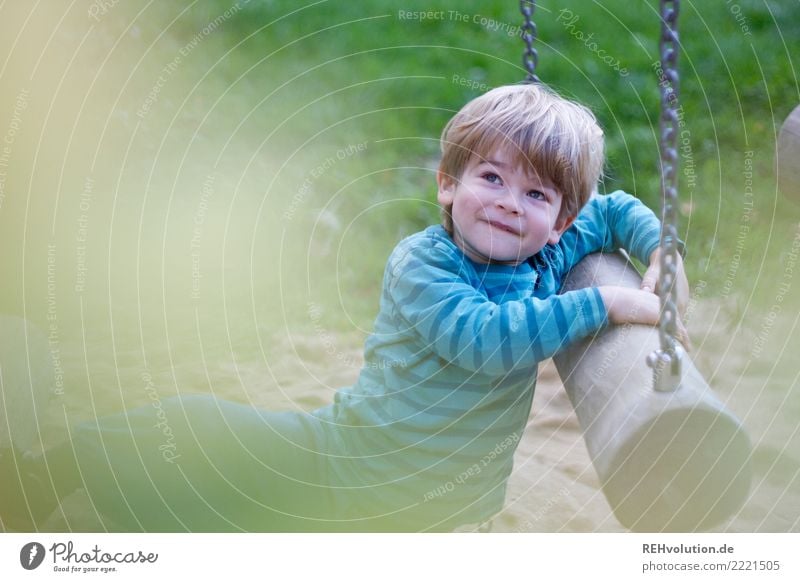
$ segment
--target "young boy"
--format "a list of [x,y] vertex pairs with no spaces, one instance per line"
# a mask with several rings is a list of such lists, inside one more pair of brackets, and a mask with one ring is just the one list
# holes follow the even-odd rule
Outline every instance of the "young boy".
[[[142,408],[77,426],[66,444],[37,458],[6,452],[1,514],[14,527],[35,528],[65,494],[83,486],[109,528],[135,531],[449,531],[461,525],[486,522],[501,509],[515,451],[529,417],[538,363],[569,343],[592,334],[611,323],[657,323],[660,302],[652,292],[658,271],[659,222],[650,210],[625,193],[591,197],[603,167],[603,136],[592,113],[537,84],[497,88],[467,104],[445,127],[441,141],[443,155],[436,181],[444,221],[400,242],[388,259],[377,320],[365,347],[365,364],[354,386],[338,391],[332,405],[309,413],[271,413],[205,396],[180,397]],[[587,253],[624,248],[649,267],[642,290],[605,287],[558,293],[563,276]],[[681,289],[688,289],[681,269]]]

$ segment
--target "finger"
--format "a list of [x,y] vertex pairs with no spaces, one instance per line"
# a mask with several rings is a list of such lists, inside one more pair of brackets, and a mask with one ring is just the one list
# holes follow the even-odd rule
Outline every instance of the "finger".
[[649,267],[645,273],[640,286],[641,290],[653,293],[655,292],[658,275],[658,267]]
[[685,326],[682,322],[679,322],[677,329],[678,340],[682,343],[687,352],[692,351],[693,347],[687,330]]
[[678,283],[678,291],[677,295],[678,303],[678,308],[681,315],[685,315],[688,306],[690,294],[688,281],[684,272],[681,270],[679,274]]
[[689,299],[688,298],[688,293],[683,294],[682,293],[678,295],[677,305],[679,314],[683,318],[685,316],[688,308]]

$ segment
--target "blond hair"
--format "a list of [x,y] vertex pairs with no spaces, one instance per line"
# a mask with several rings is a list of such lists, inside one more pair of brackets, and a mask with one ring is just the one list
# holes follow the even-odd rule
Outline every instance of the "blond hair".
[[[439,167],[441,178],[454,184],[459,181],[466,167],[474,157],[485,159],[493,152],[502,149],[509,155],[512,164],[551,182],[562,194],[561,217],[575,216],[588,200],[600,179],[604,162],[604,143],[603,134],[593,113],[586,107],[566,99],[539,83],[498,87],[470,101],[446,124],[441,137],[442,158]],[[452,234],[451,207],[442,208],[444,227]]]

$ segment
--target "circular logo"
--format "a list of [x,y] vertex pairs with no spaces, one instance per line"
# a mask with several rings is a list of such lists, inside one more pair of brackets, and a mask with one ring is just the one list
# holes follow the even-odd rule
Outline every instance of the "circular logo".
[[43,545],[37,542],[29,542],[23,546],[20,552],[20,562],[23,568],[27,570],[32,570],[41,565],[45,557],[45,549]]

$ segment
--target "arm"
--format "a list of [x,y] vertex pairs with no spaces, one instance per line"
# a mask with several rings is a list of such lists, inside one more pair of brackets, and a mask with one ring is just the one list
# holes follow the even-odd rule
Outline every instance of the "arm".
[[[659,322],[660,308],[660,299],[654,293],[633,288],[617,286],[602,286],[597,288],[602,298],[607,310],[610,323],[617,325],[630,323],[657,326]],[[686,329],[682,321],[678,319],[676,327],[677,335],[676,339],[682,343],[687,350],[691,350],[691,343]]]
[[442,244],[428,248],[412,248],[400,256],[390,259],[387,288],[396,313],[420,339],[425,348],[451,363],[472,371],[500,375],[525,367],[531,368],[569,343],[591,334],[607,324],[606,312],[599,290],[595,288],[578,290],[542,299],[531,298],[495,304],[468,281],[461,258]]
[[653,251],[658,245],[660,233],[660,222],[654,213],[636,198],[620,190],[610,194],[593,196],[581,211],[573,224],[564,234],[558,244],[564,258],[563,273],[567,272],[584,257],[588,254],[600,251],[610,252],[621,248],[625,249],[633,256],[647,265]]
[[[636,323],[650,325],[658,325],[660,308],[657,285],[660,271],[660,222],[652,211],[635,198],[621,191],[604,196],[594,196],[582,211],[575,223],[564,235],[558,246],[563,246],[568,270],[588,253],[599,251],[612,251],[623,247],[648,267],[639,290],[611,286],[599,288],[602,297],[612,324]],[[682,258],[679,253],[676,266],[676,283],[679,312],[684,313],[688,302],[689,288],[684,269]],[[687,332],[682,322],[678,320],[678,338],[688,350],[690,346]]]

